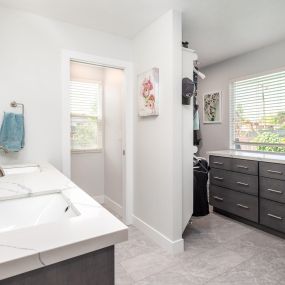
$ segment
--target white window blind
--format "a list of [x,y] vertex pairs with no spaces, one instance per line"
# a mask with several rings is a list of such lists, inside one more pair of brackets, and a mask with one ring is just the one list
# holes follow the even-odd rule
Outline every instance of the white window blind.
[[243,80],[235,81],[231,83],[231,122],[230,126],[232,144],[235,149],[278,152],[285,152],[285,70],[260,76],[253,77]]
[[101,150],[102,148],[102,86],[101,82],[93,83],[74,81],[70,81],[71,122],[71,147],[72,151],[88,151]]

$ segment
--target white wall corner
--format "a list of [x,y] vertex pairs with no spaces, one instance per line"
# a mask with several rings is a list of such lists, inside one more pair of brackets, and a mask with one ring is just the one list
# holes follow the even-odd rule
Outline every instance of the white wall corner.
[[113,200],[109,197],[105,195],[104,198],[104,203],[106,206],[108,208],[112,210],[117,214],[122,217],[123,217],[123,210],[122,206]]
[[93,196],[92,198],[96,201],[101,204],[103,204],[105,199],[104,200],[104,195],[99,195],[97,196]]
[[184,239],[171,240],[160,232],[158,231],[142,220],[134,215],[133,216],[133,225],[136,227],[147,236],[157,243],[157,244],[168,252],[172,254],[177,254],[183,252],[184,252]]

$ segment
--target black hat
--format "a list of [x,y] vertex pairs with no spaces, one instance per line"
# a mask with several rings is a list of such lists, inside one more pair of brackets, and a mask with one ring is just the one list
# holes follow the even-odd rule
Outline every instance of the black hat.
[[190,104],[190,100],[193,95],[193,94],[195,90],[195,85],[193,81],[189,78],[183,78],[182,81],[182,100],[183,104],[189,105]]

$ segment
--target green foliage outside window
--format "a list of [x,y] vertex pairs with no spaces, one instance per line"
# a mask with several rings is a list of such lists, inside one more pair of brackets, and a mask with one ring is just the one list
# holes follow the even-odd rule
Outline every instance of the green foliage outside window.
[[[281,137],[277,134],[269,132],[265,132],[258,134],[259,135],[255,138],[254,142],[257,142],[271,144],[277,144],[284,143],[284,142]],[[257,150],[259,151],[274,152],[285,152],[285,147],[277,146],[269,146],[263,145],[261,146],[257,146]]]

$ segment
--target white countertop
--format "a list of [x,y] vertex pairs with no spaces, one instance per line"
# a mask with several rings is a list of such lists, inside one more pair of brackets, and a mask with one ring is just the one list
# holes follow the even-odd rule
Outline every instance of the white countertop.
[[41,164],[41,172],[35,173],[18,174],[0,177],[0,200],[12,199],[59,192],[64,194],[80,213],[80,215],[67,220],[37,225],[0,233],[0,280],[29,271],[58,262],[110,246],[128,239],[128,228],[120,221],[62,174],[49,164]]
[[209,155],[218,156],[234,158],[245,159],[250,160],[254,160],[268,162],[285,164],[285,154],[268,153],[258,152],[243,151],[235,150],[223,150],[219,151],[210,151],[206,153]]

